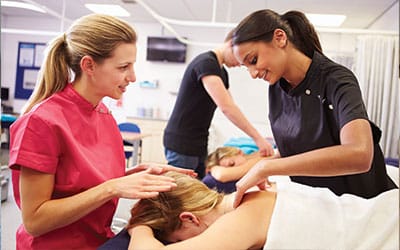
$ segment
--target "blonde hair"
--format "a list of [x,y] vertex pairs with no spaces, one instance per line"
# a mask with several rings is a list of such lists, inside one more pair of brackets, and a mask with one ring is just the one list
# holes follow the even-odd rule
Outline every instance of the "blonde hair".
[[214,166],[219,165],[221,160],[225,157],[230,157],[235,156],[241,153],[241,149],[234,147],[224,146],[226,147],[220,147],[216,149],[213,153],[209,154],[206,160],[206,168],[209,169],[213,167]]
[[82,73],[80,66],[80,62],[83,56],[88,55],[92,57],[97,63],[101,63],[105,59],[113,56],[114,49],[122,43],[136,43],[137,37],[135,30],[127,23],[117,18],[111,16],[99,14],[91,14],[82,17],[74,22],[67,32],[60,35],[50,42],[46,50],[45,58],[38,76],[38,81],[33,92],[22,113],[26,113],[30,111],[34,105],[40,102],[55,93],[64,89],[71,79],[71,73],[74,74],[75,79],[79,79]]
[[182,212],[191,212],[197,216],[201,216],[208,213],[220,203],[224,195],[208,188],[205,184],[194,178],[187,175],[175,172],[169,172],[164,175],[174,178],[176,181],[177,187],[170,191],[160,193],[157,197],[139,200],[131,210],[131,217],[127,226],[128,229],[138,225],[146,225],[152,228],[155,235],[159,240],[166,242],[167,237],[174,231],[180,228],[181,224],[179,216]]

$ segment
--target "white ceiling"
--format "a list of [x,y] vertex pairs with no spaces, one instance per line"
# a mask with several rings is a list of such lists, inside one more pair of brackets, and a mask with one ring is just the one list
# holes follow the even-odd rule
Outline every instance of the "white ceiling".
[[[398,22],[394,27],[398,27],[399,10],[399,0],[139,0],[147,5],[158,14],[167,18],[200,22],[220,22],[237,23],[246,15],[258,9],[270,8],[281,14],[289,10],[299,10],[308,13],[331,14],[345,14],[347,18],[340,28],[347,29],[363,29],[374,28],[374,25],[379,22],[382,16],[386,16],[393,17],[393,22]],[[18,1],[33,3],[46,7],[51,12],[46,14],[25,10],[7,7],[1,7],[1,13],[2,17],[36,17],[41,18],[46,17],[55,19],[55,21],[59,21],[61,17],[65,17],[65,20],[70,21],[91,12],[83,6],[86,3],[110,3],[119,4],[129,11],[131,16],[125,19],[130,22],[156,22],[155,18],[150,15],[141,4],[135,2],[135,0],[20,0]],[[388,24],[389,29],[393,29]]]

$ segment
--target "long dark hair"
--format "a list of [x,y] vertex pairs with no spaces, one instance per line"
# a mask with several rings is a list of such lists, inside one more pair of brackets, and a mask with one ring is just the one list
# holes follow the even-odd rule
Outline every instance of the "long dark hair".
[[312,58],[315,50],[322,54],[322,50],[318,36],[313,26],[302,12],[296,11],[289,11],[282,15],[280,15],[269,9],[264,9],[252,13],[246,17],[238,24],[234,30],[232,41],[232,45],[238,45],[245,42],[260,41],[270,42],[272,39],[274,30],[279,28],[285,31],[290,42],[299,50],[310,58]]

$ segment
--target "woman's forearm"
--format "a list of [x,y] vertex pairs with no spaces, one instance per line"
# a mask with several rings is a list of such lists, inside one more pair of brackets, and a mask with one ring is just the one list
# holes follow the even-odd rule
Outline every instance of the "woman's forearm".
[[[103,184],[78,194],[69,197],[58,199],[50,199],[50,195],[49,191],[43,191],[43,189],[53,190],[48,188],[48,184],[39,185],[37,181],[28,180],[25,178],[21,183],[21,207],[24,226],[29,233],[34,236],[39,236],[45,233],[70,224],[80,219],[109,200],[113,197],[110,187],[106,186],[109,184]],[[51,177],[47,176],[41,178],[45,184],[51,182]],[[30,185],[35,182],[39,187]]]
[[50,174],[45,174],[28,168],[22,167],[20,180],[21,206],[23,221],[27,231],[34,236],[37,236],[50,231],[73,223],[102,205],[106,202],[113,198],[121,198],[136,199],[154,197],[161,192],[167,191],[176,186],[174,179],[163,175],[158,175],[164,170],[157,168],[152,168],[129,175],[109,180],[80,193],[74,194],[68,197],[57,199],[53,199],[54,181],[55,176]]
[[236,181],[245,175],[253,165],[255,165],[258,161],[262,159],[262,157],[255,157],[251,159],[249,159],[244,163],[238,166],[230,167],[214,166],[216,167],[211,168],[211,173],[214,178],[219,181],[222,182]]
[[348,147],[342,145],[338,145],[315,150],[292,156],[282,158],[278,158],[270,160],[265,160],[263,165],[262,175],[267,176],[277,175],[298,176],[336,176],[363,173],[361,172],[357,162],[359,159],[351,151]]
[[265,163],[262,171],[264,176],[277,175],[302,176],[334,176],[358,174],[367,172],[370,168],[374,153],[373,142],[370,125],[368,121],[361,119],[356,119],[343,126],[340,133],[340,138],[341,144],[313,150],[299,154],[277,159]]

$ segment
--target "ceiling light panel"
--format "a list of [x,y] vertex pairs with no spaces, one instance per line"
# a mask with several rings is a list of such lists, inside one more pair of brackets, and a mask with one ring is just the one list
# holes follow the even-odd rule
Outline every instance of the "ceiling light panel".
[[130,14],[127,10],[123,8],[119,5],[107,4],[85,4],[85,7],[92,11],[92,12],[101,14],[105,14],[113,16],[122,17],[126,17],[130,16]]
[[314,26],[323,27],[340,27],[346,18],[346,16],[344,15],[323,14],[316,14],[306,13],[306,15],[307,17]]
[[27,3],[20,2],[14,1],[1,1],[1,7],[10,7],[26,9],[43,13],[45,13],[47,12],[43,9],[35,5]]

